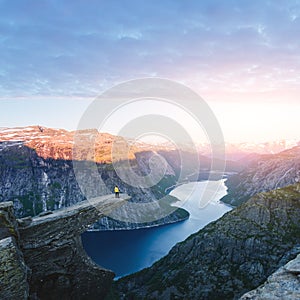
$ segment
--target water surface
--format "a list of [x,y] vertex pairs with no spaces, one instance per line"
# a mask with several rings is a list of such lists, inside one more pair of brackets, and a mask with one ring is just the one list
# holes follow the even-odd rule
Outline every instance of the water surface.
[[212,182],[207,181],[190,183],[182,185],[173,190],[170,194],[181,200],[175,204],[189,211],[190,217],[188,220],[178,223],[151,228],[134,230],[108,231],[100,232],[87,232],[82,235],[82,241],[85,249],[88,254],[95,262],[101,266],[114,271],[118,277],[133,273],[146,267],[150,266],[156,261],[166,255],[173,246],[199,230],[209,223],[219,218],[231,208],[219,201],[226,193],[226,188],[224,184],[224,180]]

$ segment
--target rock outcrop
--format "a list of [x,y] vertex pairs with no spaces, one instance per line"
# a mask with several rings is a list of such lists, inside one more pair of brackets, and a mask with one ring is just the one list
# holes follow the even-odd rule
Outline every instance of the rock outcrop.
[[168,255],[157,262],[151,267],[119,280],[116,285],[118,297],[124,299],[235,299],[264,282],[269,275],[295,256],[285,254],[300,242],[300,183],[281,189],[256,195],[239,207],[229,212],[218,220],[208,225],[197,233],[172,248]]
[[222,198],[223,202],[236,206],[247,201],[252,196],[261,192],[269,191],[299,182],[300,182],[300,146],[298,146],[273,155],[262,155],[253,160],[244,170],[232,176],[226,181],[226,185],[228,188],[228,194]]
[[20,241],[19,234],[15,217],[13,213],[13,206],[12,202],[4,202],[0,204],[0,299],[27,299],[29,294],[29,288],[28,281],[29,269],[26,267],[19,243]]
[[[86,130],[78,132],[71,132],[64,130],[47,128],[38,126],[31,126],[22,128],[0,129],[0,201],[13,201],[17,217],[35,216],[48,210],[55,210],[75,204],[86,199],[86,195],[82,190],[82,186],[88,187],[92,194],[88,197],[98,197],[112,192],[116,183],[121,191],[130,195],[133,202],[138,203],[153,202],[164,197],[178,182],[202,179],[207,179],[210,174],[211,159],[205,157],[192,152],[175,150],[171,147],[155,146],[140,143],[131,147],[129,153],[131,171],[141,177],[146,176],[151,172],[150,166],[156,170],[161,170],[163,166],[160,160],[152,159],[158,156],[164,160],[166,168],[160,181],[148,188],[134,184],[127,183],[119,177],[111,161],[113,143],[123,139],[107,134],[99,133],[95,130]],[[165,217],[146,224],[139,223],[140,216],[135,214],[136,218],[129,222],[120,222],[104,217],[94,226],[94,230],[130,229],[155,226],[180,221],[188,216],[181,210],[176,210]],[[93,167],[99,171],[87,176],[80,176],[81,187],[74,172],[74,164],[84,166],[87,158],[93,159]],[[84,147],[88,139],[95,137],[95,151],[94,156],[87,154]],[[75,134],[79,134],[80,142],[73,150]],[[194,161],[200,159],[201,163],[201,171],[195,166]],[[223,174],[221,169],[220,172],[214,172],[216,179],[220,179]],[[238,166],[228,164],[230,170],[235,170]],[[182,160],[186,161],[184,170],[182,170]],[[98,184],[100,178],[103,184]],[[220,161],[220,165],[225,164]]]
[[[7,145],[0,147],[0,201],[13,201],[16,215],[19,217],[34,216],[44,211],[57,209],[70,206],[86,199],[79,186],[76,177],[74,173],[72,161],[64,160],[45,159],[37,155],[35,151],[23,145]],[[82,178],[84,184],[92,188],[93,193],[93,197],[104,195],[111,193],[115,184],[118,184],[122,192],[133,195],[132,201],[139,202],[155,201],[155,199],[163,196],[166,188],[175,184],[176,176],[166,174],[161,182],[151,189],[134,187],[122,182],[111,165],[107,164],[97,164],[99,174],[93,177],[89,176]],[[121,224],[114,225],[112,220],[107,220],[104,217],[99,223],[98,227],[104,229],[113,229]],[[172,223],[182,218],[175,211],[174,214],[168,216],[168,220],[156,220],[158,224]],[[122,225],[124,229],[130,229],[137,225],[128,223]],[[104,184],[100,186],[98,176],[100,176]]]
[[18,247],[15,241],[12,237],[8,237],[0,240],[0,260],[1,264],[0,269],[0,299],[27,299],[28,297],[29,287],[26,279],[27,275],[27,269],[25,265],[23,260]]
[[157,201],[153,201],[145,203],[138,203],[130,201],[117,209],[107,217],[103,218],[99,220],[89,228],[89,231],[123,230],[126,229],[138,229],[163,225],[170,224],[188,219],[190,215],[189,212],[184,209],[173,206],[170,204],[177,202],[177,198],[168,195]]
[[289,262],[269,277],[267,281],[263,285],[258,288],[243,295],[239,300],[280,300],[284,299],[295,300],[300,300],[300,253],[295,259]]
[[29,294],[30,299],[103,299],[107,293],[114,278],[114,273],[98,266],[86,255],[81,242],[81,234],[89,228],[96,220],[109,214],[129,199],[128,195],[123,195],[118,199],[108,195],[81,202],[70,207],[57,210],[53,212],[48,212],[33,218],[29,217],[16,220],[13,214],[13,202],[2,203],[0,207],[1,224],[0,256],[1,260],[0,271],[0,278],[1,284],[0,299],[27,299]]

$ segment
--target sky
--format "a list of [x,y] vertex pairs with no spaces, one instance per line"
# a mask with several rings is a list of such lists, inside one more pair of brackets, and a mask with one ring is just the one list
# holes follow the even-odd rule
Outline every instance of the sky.
[[76,129],[81,116],[92,101],[104,91],[127,80],[149,77],[164,78],[184,84],[197,93],[207,102],[216,115],[227,141],[258,141],[282,139],[300,139],[298,129],[300,125],[300,100],[300,1],[296,0],[201,0],[150,0],[102,0],[97,1],[73,0],[0,0],[0,127],[26,126],[36,124],[57,128]]

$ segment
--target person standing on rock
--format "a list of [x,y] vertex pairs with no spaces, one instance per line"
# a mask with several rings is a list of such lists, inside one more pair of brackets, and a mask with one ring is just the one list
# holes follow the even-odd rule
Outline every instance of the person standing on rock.
[[116,185],[114,189],[115,194],[115,198],[119,198],[119,189],[117,185]]

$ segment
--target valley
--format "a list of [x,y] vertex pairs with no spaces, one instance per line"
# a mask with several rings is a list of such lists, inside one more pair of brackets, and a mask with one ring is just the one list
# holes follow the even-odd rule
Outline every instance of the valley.
[[[20,257],[18,276],[26,273],[27,264],[32,265],[28,257],[23,258],[22,233],[32,218],[38,218],[65,208],[71,208],[83,201],[111,194],[116,183],[122,192],[129,195],[125,205],[118,207],[88,228],[95,233],[101,231],[133,230],[172,224],[186,220],[194,214],[194,208],[189,214],[188,209],[176,207],[177,198],[172,195],[172,190],[184,183],[207,180],[225,180],[227,194],[221,200],[234,208],[219,219],[210,223],[203,228],[172,247],[169,253],[147,268],[113,282],[113,273],[99,286],[102,294],[105,290],[106,299],[202,299],[237,299],[247,292],[258,287],[274,272],[299,254],[300,194],[300,145],[291,143],[269,144],[258,153],[247,153],[245,145],[238,151],[238,146],[229,148],[227,155],[232,160],[220,161],[219,165],[227,164],[225,169],[211,170],[211,158],[204,145],[197,153],[185,149],[175,149],[169,145],[153,145],[141,143],[88,129],[78,134],[83,138],[74,152],[74,137],[78,133],[38,126],[20,128],[0,129],[0,200],[4,205],[0,215],[4,216],[0,232],[5,238],[1,247],[3,255],[9,255],[14,248]],[[115,167],[121,167],[125,172],[129,171],[141,177],[149,175],[155,169],[163,175],[155,185],[149,187],[130,184],[120,178]],[[118,162],[113,161],[112,149],[115,141],[127,144],[129,151],[124,154],[118,152]],[[95,142],[95,151],[87,150],[83,147],[90,135]],[[15,232],[9,244],[6,239],[8,232]],[[93,166],[94,171],[86,175],[86,166]],[[75,174],[74,165],[85,171]],[[182,171],[181,158],[188,162]],[[192,162],[196,160],[200,161],[200,169]],[[24,290],[28,289],[28,282],[23,280]],[[64,293],[64,287],[59,286],[59,293]],[[66,268],[70,271],[73,267],[72,262]],[[60,251],[61,245],[59,241],[56,251]],[[269,153],[276,149],[281,151],[274,153]],[[54,288],[60,282],[53,282]],[[90,286],[83,286],[83,292]],[[76,240],[76,247],[81,244]],[[43,268],[37,271],[44,273]],[[292,148],[284,149],[292,144]],[[9,214],[5,211],[9,206]],[[45,253],[41,250],[42,258]],[[13,263],[10,255],[9,262]],[[65,290],[67,298],[69,292]]]

